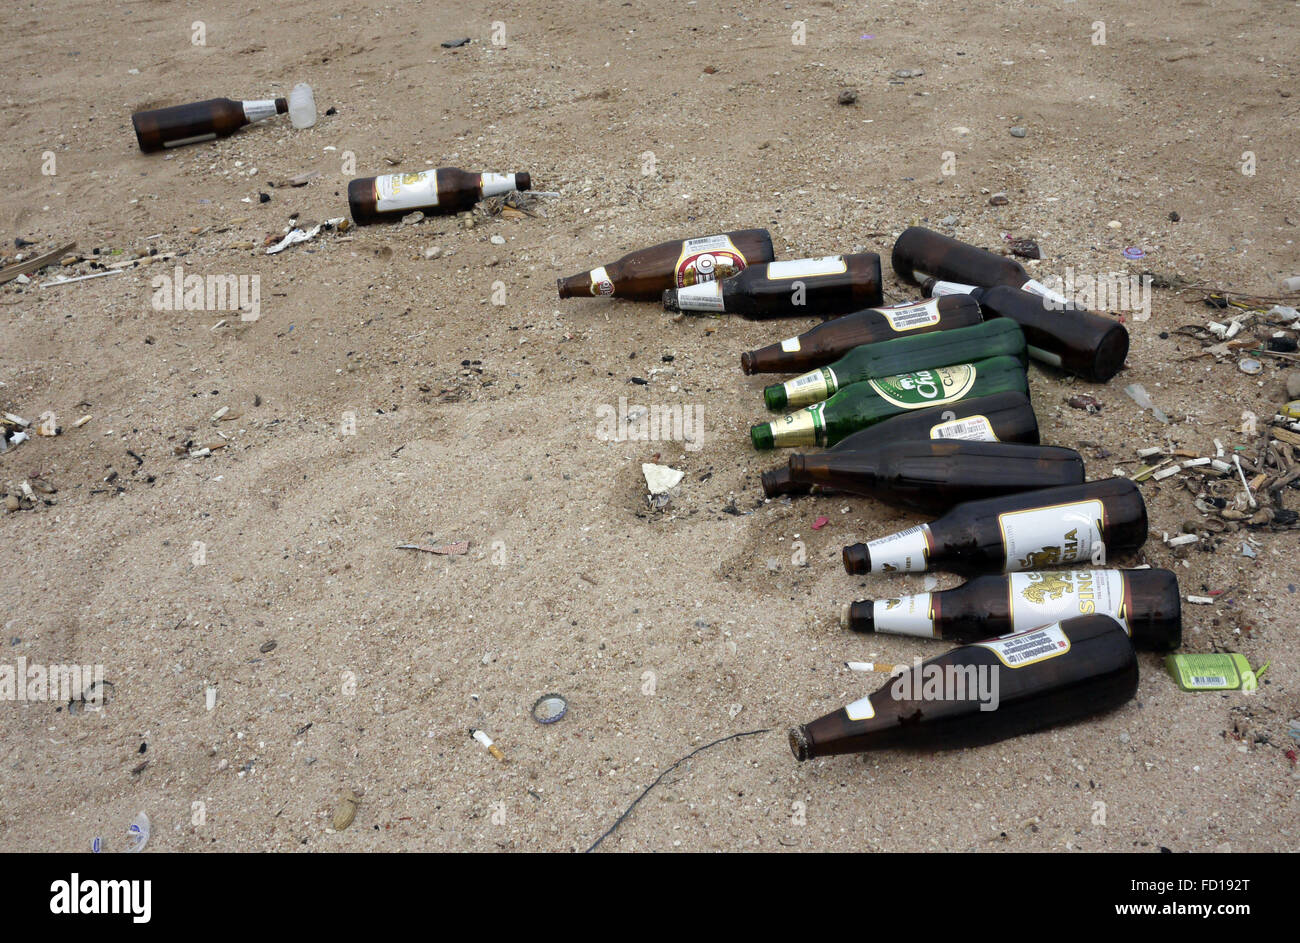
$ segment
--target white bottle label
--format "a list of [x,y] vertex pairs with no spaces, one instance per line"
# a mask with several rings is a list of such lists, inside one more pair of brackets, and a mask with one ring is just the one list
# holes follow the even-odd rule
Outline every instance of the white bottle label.
[[781,341],[781,348],[783,352],[799,352],[801,347],[799,338],[797,336]]
[[591,294],[598,296],[608,296],[614,294],[614,287],[610,279],[604,266],[600,266],[590,271],[591,287]]
[[724,312],[725,308],[721,285],[718,281],[711,281],[682,287],[677,290],[677,305],[680,310],[694,310]]
[[877,632],[914,636],[928,638],[937,638],[932,607],[932,593],[922,593],[898,598],[876,600],[873,604],[873,617],[874,627]]
[[769,280],[780,280],[847,273],[847,263],[842,255],[768,263],[767,276]]
[[481,193],[484,198],[488,197],[515,190],[516,190],[516,174],[481,173]]
[[985,416],[979,415],[945,422],[933,426],[930,431],[930,439],[942,439],[946,438],[993,442],[999,441],[990,422]]
[[675,266],[675,280],[678,288],[728,278],[746,268],[746,259],[728,236],[721,235],[684,240],[682,251]]
[[961,283],[940,280],[936,280],[930,290],[932,297],[937,298],[945,295],[962,294],[969,294],[976,290],[978,286],[973,286]]
[[1066,564],[1092,560],[1094,554],[1101,552],[1104,527],[1104,506],[1098,499],[999,514],[999,522],[1006,551],[1005,568],[1006,572],[1047,569]]
[[251,100],[242,102],[242,109],[249,122],[256,122],[273,116],[277,113],[276,102],[273,98],[268,100]]
[[886,318],[891,328],[897,332],[904,332],[938,323],[941,319],[937,299],[933,298],[923,302],[890,306],[874,309]]
[[1036,294],[1062,305],[1068,304],[1068,299],[1063,295],[1051,289],[1034,279],[1030,279],[1021,286],[1022,290]]
[[871,572],[919,572],[928,569],[929,539],[929,527],[922,524],[883,538],[868,542],[867,547],[869,554]]
[[1097,613],[1114,617],[1131,636],[1131,630],[1126,617],[1124,577],[1122,572],[1115,570],[1073,570],[1010,574],[1009,580],[1009,607],[1012,630],[1018,632],[1079,616]]
[[844,708],[849,719],[854,721],[867,720],[874,718],[875,715],[874,708],[870,700],[870,695],[849,704]]
[[381,212],[397,210],[414,209],[438,205],[437,170],[429,170],[413,173],[404,173],[379,176],[375,178],[376,210]]
[[1019,668],[1065,654],[1070,650],[1070,641],[1058,624],[1023,632],[1007,635],[996,639],[973,644],[993,651],[1007,668]]

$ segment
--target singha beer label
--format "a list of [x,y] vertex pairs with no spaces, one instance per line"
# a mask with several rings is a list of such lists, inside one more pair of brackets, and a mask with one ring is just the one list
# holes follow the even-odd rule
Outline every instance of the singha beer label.
[[1071,563],[1090,561],[1102,546],[1104,523],[1104,507],[1101,501],[1093,500],[1000,514],[999,519],[1005,550],[1005,568],[1006,572],[1048,569]]
[[988,418],[982,415],[977,415],[937,424],[930,429],[929,438],[934,439],[957,439],[993,442],[999,441]]
[[876,600],[873,604],[873,621],[876,631],[927,638],[939,638],[935,625],[931,593],[922,593],[898,598]]
[[974,643],[978,647],[983,647],[993,652],[1007,668],[1019,668],[1066,654],[1070,649],[1070,640],[1057,624],[1021,633],[1013,634],[984,642]]
[[872,572],[919,572],[928,569],[929,543],[929,527],[923,524],[867,543]]
[[380,212],[436,206],[438,202],[437,170],[420,171],[422,172],[384,175],[375,177],[375,189],[376,211]]
[[685,240],[681,254],[675,266],[676,287],[680,288],[695,284],[726,279],[746,268],[746,259],[727,234]]
[[1116,619],[1131,637],[1132,629],[1128,622],[1123,573],[1115,571],[1085,570],[1049,572],[1014,573],[1009,576],[1009,607],[1012,629],[1017,632],[1078,616],[1099,613]]
[[883,399],[900,408],[913,409],[944,404],[961,399],[974,385],[976,378],[976,369],[971,363],[918,371],[878,379],[871,379],[867,382]]
[[883,315],[893,330],[900,333],[925,327],[938,323],[941,318],[938,308],[938,298],[932,298],[922,302],[896,305],[875,309]]

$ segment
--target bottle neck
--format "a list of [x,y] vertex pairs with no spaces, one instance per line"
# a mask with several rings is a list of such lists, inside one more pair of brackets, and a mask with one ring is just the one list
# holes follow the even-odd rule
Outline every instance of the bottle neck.
[[249,123],[260,121],[278,114],[287,112],[287,100],[282,98],[276,99],[246,100],[241,103],[244,115]]

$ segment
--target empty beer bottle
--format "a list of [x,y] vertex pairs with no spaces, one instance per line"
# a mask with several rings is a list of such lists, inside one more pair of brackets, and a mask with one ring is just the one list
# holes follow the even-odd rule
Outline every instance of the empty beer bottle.
[[1131,637],[1137,649],[1169,651],[1181,645],[1181,598],[1175,573],[1165,569],[1085,569],[1079,570],[993,574],[976,577],[954,589],[879,600],[862,600],[842,606],[841,626],[859,632],[877,632],[965,642],[1021,631],[1076,616],[1097,613],[1115,618]]
[[756,350],[742,353],[741,363],[744,374],[794,372],[829,364],[858,346],[901,337],[981,324],[983,316],[978,306],[963,294],[955,293],[925,301],[866,309],[829,320],[802,334]]
[[1129,336],[1125,327],[1118,322],[1069,303],[1064,305],[1040,295],[1006,286],[985,288],[927,278],[923,286],[926,294],[950,297],[966,294],[977,300],[986,318],[1005,318],[1017,322],[1025,332],[1030,357],[1094,382],[1106,382],[1124,366],[1129,346]]
[[827,399],[846,386],[871,379],[1002,356],[1015,356],[1025,363],[1025,337],[1017,324],[1002,318],[973,326],[879,342],[857,347],[833,363],[786,382],[764,388],[765,403],[768,409],[798,408]]
[[982,287],[1003,285],[1033,292],[1062,303],[1066,300],[1063,296],[1030,277],[1026,270],[1012,258],[967,244],[948,236],[920,227],[909,227],[897,239],[891,255],[891,264],[901,279],[921,285],[928,277]]
[[[833,446],[832,451],[870,451],[895,441],[937,439],[964,439],[977,441],[1039,443],[1039,428],[1029,398],[1022,392],[1009,391],[965,400],[956,403],[907,412],[848,435]],[[834,490],[792,481],[788,463],[762,473],[761,480],[765,495],[770,498],[785,494],[795,495]]]
[[755,448],[760,450],[790,446],[831,446],[852,433],[910,410],[945,404],[1005,391],[1029,392],[1023,364],[1016,357],[1002,356],[972,363],[929,369],[852,384],[827,399],[773,421],[751,427],[751,439]]
[[1112,617],[1096,613],[956,648],[914,666],[896,668],[896,676],[874,693],[810,723],[789,730],[789,742],[796,759],[892,748],[931,750],[981,746],[1113,709],[1129,700],[1136,692],[1140,675],[1135,650],[1123,628]]
[[239,101],[226,98],[218,98],[204,101],[138,112],[131,116],[140,149],[146,153],[231,135],[242,126],[289,111],[287,98]]
[[1074,449],[1011,443],[971,441],[959,439],[929,439],[891,442],[870,451],[831,451],[810,455],[796,454],[789,457],[789,474],[794,481],[872,497],[886,503],[935,512],[943,511],[966,501],[1065,485],[1078,485],[1084,482],[1084,462]]
[[1079,562],[1104,562],[1106,557],[1139,548],[1147,538],[1147,514],[1142,495],[1135,483],[1122,477],[961,503],[939,519],[873,541],[844,547],[843,563],[850,575],[874,572],[912,572],[940,569],[967,575],[985,573],[1053,569]]
[[751,265],[773,261],[774,253],[770,233],[765,229],[747,229],[710,236],[666,242],[630,253],[615,261],[588,271],[557,280],[559,298],[601,296],[647,301],[661,299],[664,291],[729,278]]
[[753,265],[729,279],[664,290],[663,296],[664,309],[671,311],[738,314],[751,319],[809,316],[829,316],[876,306],[882,302],[880,260],[876,253],[861,253]]
[[515,190],[531,190],[531,179],[529,173],[474,173],[455,168],[440,168],[410,173],[399,173],[352,179],[348,186],[348,199],[352,218],[358,225],[397,220],[414,211],[421,211],[427,215],[450,214],[470,209],[483,198]]

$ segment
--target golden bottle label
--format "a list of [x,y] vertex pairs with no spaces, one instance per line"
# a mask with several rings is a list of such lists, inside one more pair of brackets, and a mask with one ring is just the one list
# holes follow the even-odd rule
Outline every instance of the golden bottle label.
[[958,400],[967,394],[975,384],[976,368],[971,363],[918,371],[889,377],[869,380],[869,384],[883,399],[900,408],[913,409],[944,404]]
[[1070,641],[1058,624],[1056,624],[973,644],[991,650],[1007,668],[1020,668],[1065,654],[1070,650]]
[[1099,500],[1087,500],[1000,514],[998,518],[1005,549],[1005,571],[1014,571],[1050,569],[1066,564],[1088,561],[1102,552],[1104,527],[1104,504]]
[[428,170],[419,172],[383,175],[375,178],[376,210],[380,212],[399,210],[409,210],[438,205],[437,170]]
[[786,405],[790,407],[803,407],[829,398],[838,388],[838,381],[833,371],[828,367],[813,371],[784,383],[787,400]]
[[746,268],[746,259],[728,235],[719,235],[685,240],[678,261],[673,269],[677,288],[728,278]]
[[1011,573],[1009,579],[1008,600],[1012,630],[1017,632],[1079,616],[1097,613],[1114,617],[1130,636],[1132,631],[1127,619],[1124,574],[1117,570],[1071,570],[1061,571]]
[[824,403],[817,403],[812,406],[784,416],[779,420],[769,423],[773,436],[774,447],[785,447],[815,445],[823,444],[822,439],[823,426],[821,412]]

